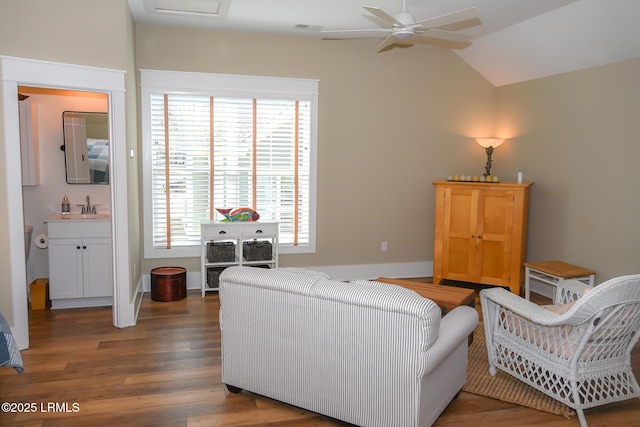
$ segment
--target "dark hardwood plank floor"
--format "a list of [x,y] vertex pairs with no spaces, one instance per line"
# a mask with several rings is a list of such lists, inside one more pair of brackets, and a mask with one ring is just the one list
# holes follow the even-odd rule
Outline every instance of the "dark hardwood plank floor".
[[[189,291],[188,298],[182,301],[166,303],[151,301],[148,293],[144,298],[137,325],[131,328],[117,329],[112,327],[111,308],[30,311],[30,348],[22,352],[26,371],[18,376],[13,369],[0,368],[0,401],[27,404],[32,412],[0,412],[0,425],[25,426],[253,426],[344,426],[339,421],[246,392],[235,395],[227,392],[220,378],[220,336],[218,320],[219,301],[217,294],[208,294],[203,300],[198,291]],[[579,425],[576,418],[569,419],[462,392],[448,407],[434,426],[533,426],[574,427]],[[589,410],[586,415],[591,426],[640,426],[640,398]],[[633,355],[634,371],[640,373],[640,349],[637,345]]]

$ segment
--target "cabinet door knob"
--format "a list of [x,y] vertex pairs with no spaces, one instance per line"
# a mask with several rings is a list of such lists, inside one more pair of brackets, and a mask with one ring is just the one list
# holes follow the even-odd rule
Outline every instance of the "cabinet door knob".
[[80,245],[78,245],[77,247],[78,251],[80,249]]
[[83,250],[84,249],[88,248],[85,246],[87,245],[83,246]]
[[263,231],[261,230],[256,230],[256,233],[263,233]]
[[226,234],[226,231],[222,230],[218,232],[220,233],[218,234],[223,234],[221,235]]

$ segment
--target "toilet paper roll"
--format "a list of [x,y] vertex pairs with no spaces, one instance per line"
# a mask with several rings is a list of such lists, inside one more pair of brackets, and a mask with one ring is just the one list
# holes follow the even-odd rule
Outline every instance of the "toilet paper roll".
[[35,244],[37,248],[44,249],[48,248],[48,235],[45,233],[40,233],[42,234],[38,234],[35,238]]

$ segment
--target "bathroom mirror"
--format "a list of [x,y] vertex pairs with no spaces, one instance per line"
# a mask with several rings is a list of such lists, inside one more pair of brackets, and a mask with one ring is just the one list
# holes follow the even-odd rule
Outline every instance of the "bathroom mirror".
[[61,148],[65,153],[66,182],[70,184],[109,184],[109,171],[110,167],[109,150],[109,136],[108,117],[107,113],[64,111],[63,116],[63,122],[64,144]]

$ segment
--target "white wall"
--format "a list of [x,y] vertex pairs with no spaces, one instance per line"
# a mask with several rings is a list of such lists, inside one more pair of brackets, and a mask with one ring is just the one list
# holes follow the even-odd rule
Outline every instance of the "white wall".
[[40,176],[40,185],[31,187],[23,187],[23,199],[25,225],[30,225],[34,228],[30,245],[30,255],[27,265],[27,281],[31,282],[34,278],[48,277],[48,249],[37,249],[34,243],[35,235],[47,232],[47,226],[43,221],[54,213],[60,212],[63,195],[69,195],[72,213],[81,209],[75,205],[84,203],[86,196],[90,195],[92,204],[100,204],[99,211],[110,211],[110,190],[108,185],[70,185],[66,183],[64,167],[64,152],[59,149],[64,141],[62,125],[62,115],[63,111],[108,112],[107,97],[103,94],[93,94],[32,88],[20,88],[20,93],[27,94],[37,107],[37,121]]

